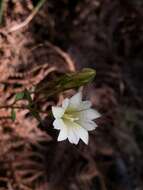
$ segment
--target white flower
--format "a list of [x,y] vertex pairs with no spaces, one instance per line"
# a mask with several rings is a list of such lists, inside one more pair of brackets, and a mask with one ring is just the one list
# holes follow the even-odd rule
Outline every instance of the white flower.
[[58,137],[58,141],[60,141],[64,140],[68,138],[69,142],[74,144],[78,144],[80,138],[86,144],[88,144],[89,134],[88,136],[88,131],[94,130],[97,126],[97,125],[93,120],[101,116],[100,115],[97,111],[96,111],[93,109],[91,109],[91,102],[89,101],[82,101],[82,95],[80,92],[76,94],[69,99],[67,97],[63,102],[61,107],[59,107],[53,106],[52,109],[53,114],[55,119],[53,123],[54,128],[61,131],[60,132]]

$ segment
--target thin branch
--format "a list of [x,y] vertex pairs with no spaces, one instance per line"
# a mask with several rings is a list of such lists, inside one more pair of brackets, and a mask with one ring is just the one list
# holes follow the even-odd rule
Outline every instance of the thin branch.
[[0,0],[0,26],[2,23],[2,21],[4,9],[4,0]]
[[13,106],[13,104],[11,105],[6,105],[0,106],[0,109],[9,109],[7,108],[16,109],[29,109],[25,106]]
[[29,16],[26,18],[26,20],[22,22],[22,23],[12,27],[12,28],[9,29],[11,30],[7,31],[10,33],[18,30],[24,27],[29,24],[34,17],[43,5],[44,4],[46,0],[40,0],[40,1]]

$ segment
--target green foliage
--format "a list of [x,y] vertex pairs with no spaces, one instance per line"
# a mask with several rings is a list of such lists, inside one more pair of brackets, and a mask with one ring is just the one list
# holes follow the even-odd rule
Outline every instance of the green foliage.
[[18,101],[24,99],[25,93],[24,92],[20,92],[16,94],[15,97],[15,101]]
[[0,0],[0,26],[2,22],[2,19],[4,11],[4,0]]
[[26,89],[25,88],[24,95],[24,99],[28,101],[30,105],[31,103],[32,105],[32,99],[30,91],[29,91]]
[[23,92],[20,92],[15,95],[15,101],[24,100],[26,100],[30,103],[32,103],[32,99],[31,94],[26,88]]
[[[27,89],[23,90],[25,91],[20,92],[15,95],[15,101],[12,105],[4,106],[6,107],[11,108],[11,118],[14,122],[16,118],[16,114],[15,109],[28,109],[31,114],[32,115],[39,121],[41,121],[40,112],[44,112],[38,108],[40,107],[37,107],[37,100],[35,101],[33,100],[31,95],[32,93],[36,94],[38,93],[42,99],[42,100],[46,98],[46,99],[52,97],[57,94],[66,90],[71,89],[76,89],[80,87],[85,85],[91,81],[92,81],[95,76],[96,73],[95,70],[88,68],[86,68],[79,72],[77,72],[65,74],[59,77],[55,78],[55,80],[47,82],[47,81],[42,82],[42,84],[37,85],[37,86],[34,92],[31,92]],[[28,104],[24,106],[21,106],[17,105],[17,102],[21,100],[23,100],[27,101]],[[3,106],[2,106],[3,109],[5,107]]]
[[65,74],[62,76],[58,78],[55,78],[55,80],[47,82],[47,83],[42,84],[38,85],[35,91],[35,93],[43,93],[43,96],[47,98],[48,96],[48,98],[54,95],[69,89],[76,89],[87,84],[93,80],[96,74],[96,71],[92,69],[88,68],[84,69],[82,71],[73,73]]
[[11,112],[11,118],[14,122],[16,118],[16,113],[14,109],[12,109]]
[[[31,92],[27,89],[23,90],[25,91],[16,94],[15,98],[15,102],[21,100],[27,100],[28,101],[28,105],[24,108],[30,109],[29,110],[32,116],[33,115],[39,122],[41,119],[39,113],[36,108],[35,106],[36,106],[33,101],[31,96]],[[12,115],[13,117],[11,118],[14,118],[14,113],[12,109]]]
[[34,117],[39,121],[41,121],[41,118],[39,113],[37,109],[33,108],[32,106],[28,106],[28,108],[32,116]]
[[72,88],[76,88],[84,85],[90,82],[94,78],[96,73],[95,74],[95,70],[87,68],[88,69],[84,69],[80,72],[75,73],[71,74],[66,74],[63,76],[57,81],[56,81],[58,88],[60,88],[64,90],[66,90]]

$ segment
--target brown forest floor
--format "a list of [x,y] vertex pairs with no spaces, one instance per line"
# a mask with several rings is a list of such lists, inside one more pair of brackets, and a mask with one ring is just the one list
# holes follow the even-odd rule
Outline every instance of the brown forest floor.
[[[24,21],[31,12],[34,4],[36,4],[38,0],[29,1],[31,0],[19,1],[7,0],[7,6],[5,10],[3,24],[0,29],[0,104],[7,104],[12,102],[14,93],[20,91],[25,88],[30,88],[36,84],[41,84],[51,80],[62,73],[79,70],[85,67],[90,67],[96,69],[97,75],[94,82],[85,87],[84,92],[84,96],[92,100],[93,104],[102,114],[102,118],[98,121],[99,125],[98,129],[90,134],[90,138],[89,147],[80,142],[78,146],[74,146],[66,142],[58,143],[52,139],[56,136],[51,128],[46,126],[52,125],[50,119],[44,118],[43,123],[39,125],[26,111],[18,111],[16,121],[12,122],[6,118],[10,110],[0,109],[0,190],[139,190],[143,189],[143,110],[143,11],[143,3],[139,0],[71,0],[51,0],[47,1],[30,23],[24,27],[10,33],[11,28]],[[59,97],[54,98],[38,104],[48,109],[52,105],[58,101]]]

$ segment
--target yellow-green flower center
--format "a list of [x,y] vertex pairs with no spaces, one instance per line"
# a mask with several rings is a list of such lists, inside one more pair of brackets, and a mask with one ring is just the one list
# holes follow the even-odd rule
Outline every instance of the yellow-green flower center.
[[78,121],[79,119],[79,117],[78,117],[73,113],[74,114],[70,113],[66,113],[63,115],[63,119],[66,119],[71,121],[72,122]]

